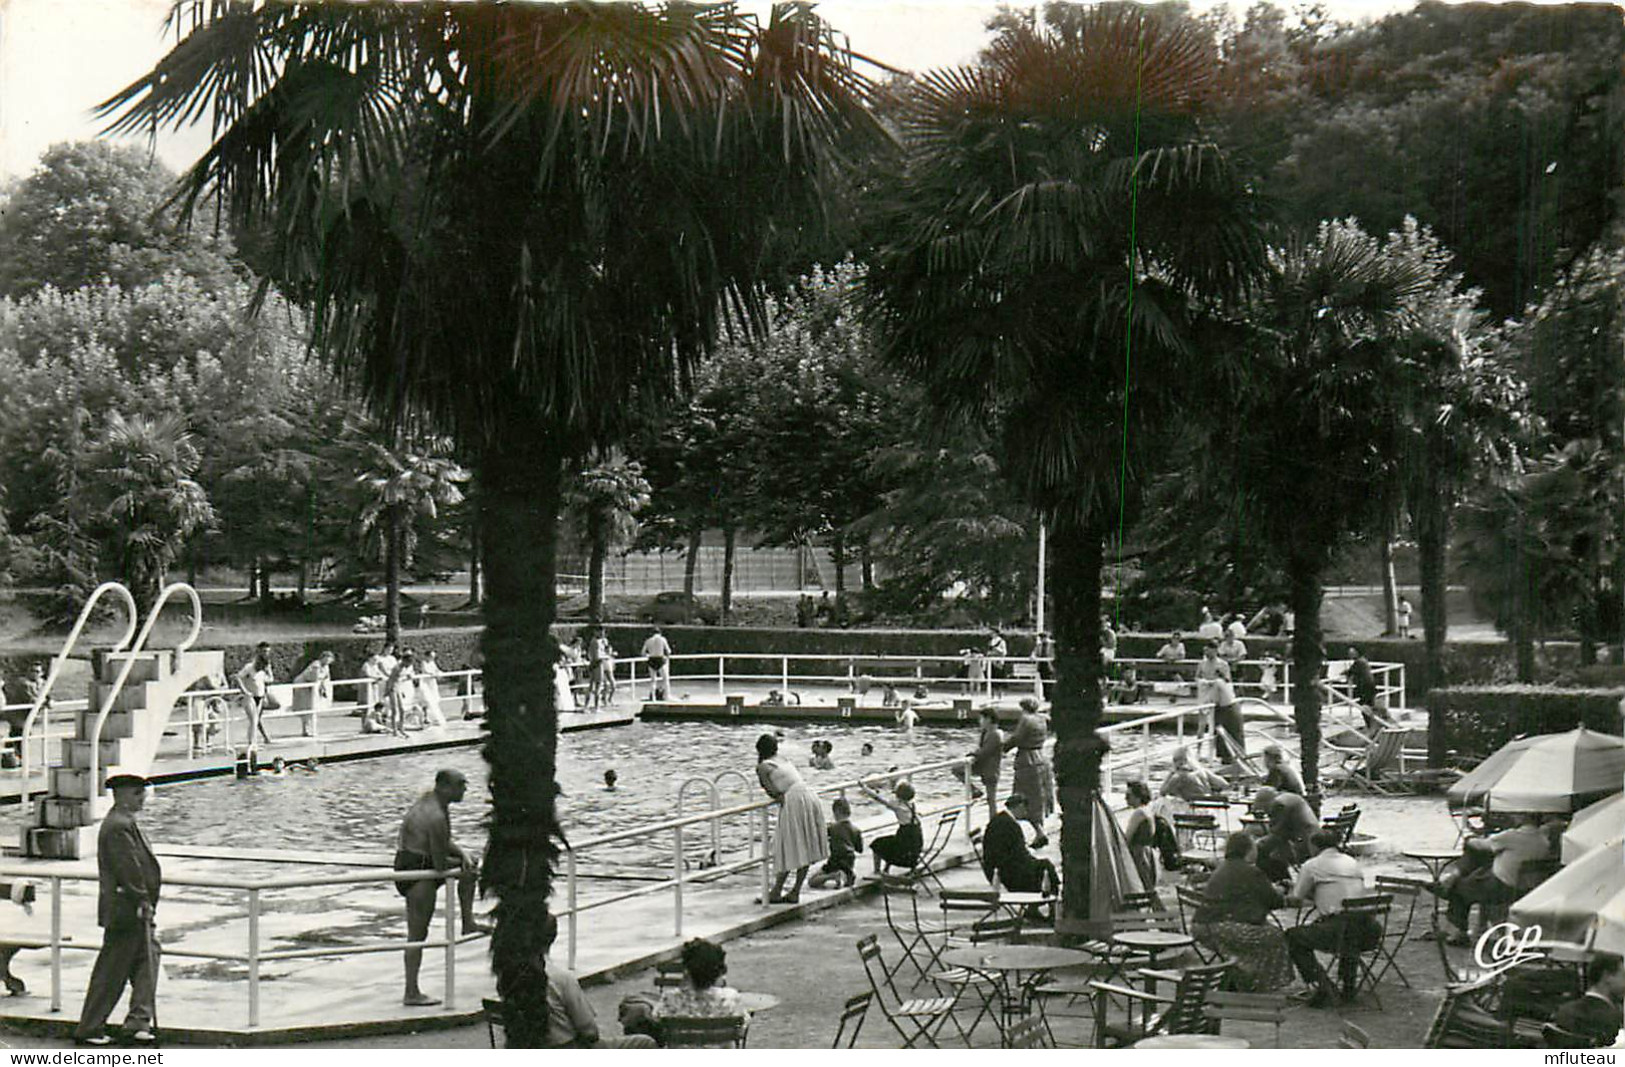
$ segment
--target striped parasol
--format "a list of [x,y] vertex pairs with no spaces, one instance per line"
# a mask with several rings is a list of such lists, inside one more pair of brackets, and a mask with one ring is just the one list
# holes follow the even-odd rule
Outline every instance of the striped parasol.
[[1562,837],[1561,860],[1566,864],[1572,863],[1593,849],[1625,838],[1625,791],[1590,805],[1577,813]]
[[1625,739],[1580,728],[1569,732],[1520,739],[1509,743],[1449,789],[1446,796],[1451,808],[1476,807],[1502,812],[1570,812],[1619,790],[1625,779]]
[[1597,950],[1625,955],[1625,842],[1617,840],[1593,849],[1517,901],[1511,908],[1511,919],[1524,926],[1540,925],[1542,940],[1585,944]]

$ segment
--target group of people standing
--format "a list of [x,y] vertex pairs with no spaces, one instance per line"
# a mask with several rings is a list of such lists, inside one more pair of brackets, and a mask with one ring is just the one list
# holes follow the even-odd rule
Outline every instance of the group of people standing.
[[[617,688],[615,676],[617,652],[609,640],[607,632],[601,625],[584,634],[579,632],[561,647],[560,655],[554,666],[553,682],[556,709],[563,712],[583,710],[594,711],[613,705]],[[662,628],[655,626],[640,650],[649,672],[650,701],[669,699],[671,691],[671,660],[673,649]],[[584,701],[578,700],[576,690],[585,688]]]

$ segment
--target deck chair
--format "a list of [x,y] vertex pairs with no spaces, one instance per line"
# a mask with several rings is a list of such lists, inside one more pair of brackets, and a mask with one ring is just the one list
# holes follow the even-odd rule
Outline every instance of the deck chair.
[[1368,1033],[1361,1027],[1351,1022],[1345,1022],[1340,1034],[1337,1047],[1344,1049],[1366,1049],[1370,1048],[1371,1039]]
[[1263,781],[1265,776],[1263,770],[1251,756],[1247,755],[1244,745],[1222,727],[1216,727],[1216,736],[1223,740],[1234,755],[1231,764],[1239,771],[1236,784],[1255,784]]
[[[1228,976],[1230,964],[1225,961],[1216,964],[1190,968],[1180,973],[1173,992],[1168,995],[1105,982],[1093,982],[1096,1048],[1127,1047],[1144,1038],[1164,1034],[1195,1033],[1216,1033],[1218,1024],[1205,1013],[1208,994],[1219,988]],[[1109,1014],[1112,1001],[1123,1001],[1126,1011],[1124,1018],[1114,1021]]]
[[926,883],[935,882],[939,890],[945,888],[931,865],[941,856],[952,834],[959,817],[957,810],[939,814],[933,836],[926,844],[916,862],[902,878],[908,882],[919,886],[927,892],[931,891]]
[[1374,887],[1378,893],[1390,896],[1393,900],[1382,948],[1382,960],[1375,980],[1380,981],[1391,969],[1407,989],[1413,988],[1398,962],[1398,955],[1408,940],[1414,927],[1417,908],[1430,884],[1421,880],[1402,876],[1379,875],[1375,878]]
[[1377,794],[1388,795],[1401,791],[1397,785],[1383,781],[1387,777],[1396,774],[1408,729],[1383,729],[1372,742],[1360,763],[1349,767],[1337,776],[1346,786]]
[[[831,1049],[854,1048],[875,993],[871,991],[861,993],[848,998],[839,1018],[839,1025],[831,1045]],[[851,1024],[850,1034],[846,1029]],[[843,1036],[847,1040],[842,1044]]]
[[1288,998],[1285,994],[1233,992],[1215,989],[1208,991],[1205,1008],[1206,1016],[1219,1024],[1221,1034],[1223,1021],[1252,1022],[1274,1025],[1273,1048],[1280,1048],[1280,1034],[1289,1004]]
[[869,934],[857,942],[858,951],[871,987],[873,996],[872,1005],[877,1004],[887,1020],[904,1040],[904,1047],[914,1048],[921,1040],[934,1048],[939,1047],[934,1035],[950,1017],[955,1004],[954,997],[901,998],[892,982],[883,959],[877,937]]
[[1479,1006],[1477,998],[1485,993],[1485,987],[1498,979],[1497,975],[1472,983],[1447,986],[1445,994],[1431,1022],[1423,1043],[1425,1049],[1454,1048],[1505,1048],[1510,1046],[1509,1026]]

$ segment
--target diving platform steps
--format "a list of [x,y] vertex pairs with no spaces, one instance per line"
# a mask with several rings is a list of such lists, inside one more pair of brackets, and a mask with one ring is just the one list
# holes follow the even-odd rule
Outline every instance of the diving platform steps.
[[[94,854],[95,826],[112,806],[103,784],[108,776],[121,773],[148,775],[156,758],[173,710],[187,690],[205,679],[224,677],[224,652],[151,649],[134,652],[98,652],[93,655],[88,707],[74,716],[74,736],[61,742],[61,764],[49,769],[46,795],[37,802],[30,825],[24,829],[20,843],[25,856],[70,860]],[[108,708],[98,739],[96,726],[103,707]]]

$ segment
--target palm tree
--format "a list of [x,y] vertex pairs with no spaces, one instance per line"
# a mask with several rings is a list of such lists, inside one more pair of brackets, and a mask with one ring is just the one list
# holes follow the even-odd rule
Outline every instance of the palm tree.
[[1273,252],[1270,272],[1249,303],[1247,346],[1251,357],[1232,409],[1212,433],[1204,454],[1222,457],[1222,476],[1237,487],[1237,499],[1284,569],[1296,622],[1292,650],[1294,716],[1300,736],[1304,783],[1313,795],[1317,784],[1321,699],[1316,685],[1325,657],[1320,626],[1325,574],[1350,534],[1385,532],[1394,512],[1406,441],[1396,407],[1410,373],[1399,342],[1415,325],[1414,305],[1431,281],[1430,273],[1404,257],[1393,256],[1351,222],[1323,224],[1313,240],[1294,240]]
[[412,565],[417,539],[415,519],[436,520],[440,509],[463,501],[462,485],[470,475],[452,460],[434,452],[391,448],[375,440],[365,442],[366,464],[355,480],[364,497],[356,522],[363,539],[376,535],[384,567],[385,595],[385,637],[390,644],[400,643],[400,579],[402,569]]
[[1105,745],[1095,732],[1103,710],[1099,634],[1104,537],[1133,500],[1143,473],[1140,462],[1168,418],[1190,359],[1201,309],[1239,290],[1262,257],[1252,197],[1202,125],[1216,82],[1217,62],[1210,39],[1191,22],[1117,5],[1091,9],[1069,22],[1065,36],[1050,28],[1016,25],[990,47],[979,66],[933,72],[905,91],[896,112],[907,152],[897,173],[878,183],[875,246],[867,279],[888,359],[920,380],[946,412],[998,427],[1008,471],[1023,497],[1049,523],[1056,626],[1055,767],[1063,818],[1064,914],[1070,920],[1089,920],[1091,795],[1098,789]]
[[181,415],[171,414],[154,419],[109,412],[107,424],[93,451],[91,476],[87,490],[97,502],[97,520],[104,525],[114,567],[144,610],[155,601],[167,573],[191,534],[213,522],[214,512],[201,485],[194,478],[200,464],[199,455]]
[[617,449],[596,457],[592,465],[574,474],[566,483],[565,498],[576,522],[578,537],[588,548],[589,620],[595,627],[604,621],[605,568],[610,548],[629,545],[637,531],[637,515],[650,502],[650,488],[639,463],[628,459]]
[[729,5],[517,4],[439,0],[353,4],[217,1],[178,6],[171,22],[182,40],[155,69],[103,105],[115,131],[132,132],[212,116],[214,143],[182,179],[184,209],[213,197],[236,224],[266,234],[269,264],[281,283],[311,302],[315,346],[355,383],[387,426],[414,414],[454,441],[475,472],[485,584],[483,652],[492,810],[483,884],[499,898],[491,953],[499,995],[509,1004],[511,1045],[540,1045],[547,1019],[540,941],[557,853],[556,716],[545,663],[552,659],[558,517],[565,464],[622,437],[646,404],[668,400],[728,322],[753,327],[765,313],[755,282],[765,248],[796,227],[818,225],[849,142],[881,137],[863,102],[868,87],[833,34],[805,5],[777,6],[765,25]]

